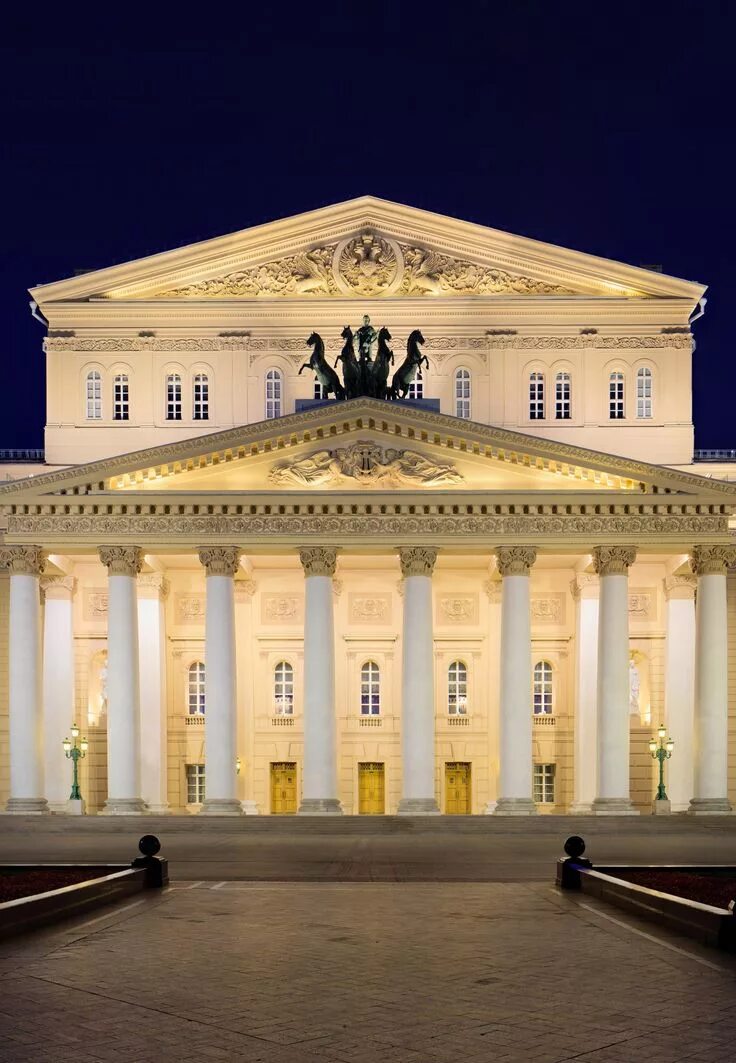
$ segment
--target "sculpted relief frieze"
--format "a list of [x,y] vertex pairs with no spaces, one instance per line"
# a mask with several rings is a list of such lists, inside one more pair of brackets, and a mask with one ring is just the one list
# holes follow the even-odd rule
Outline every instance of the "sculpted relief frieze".
[[319,450],[309,455],[279,463],[269,472],[269,480],[277,486],[320,487],[343,484],[347,481],[362,487],[417,486],[444,486],[462,483],[464,479],[451,463],[434,461],[414,451],[386,448],[369,441],[359,441],[344,448]]
[[473,593],[468,594],[442,595],[438,597],[437,602],[436,619],[439,624],[478,624],[478,595]]

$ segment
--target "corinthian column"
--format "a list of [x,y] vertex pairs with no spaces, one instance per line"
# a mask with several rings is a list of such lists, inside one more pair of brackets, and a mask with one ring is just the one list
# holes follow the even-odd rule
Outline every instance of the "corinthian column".
[[727,636],[727,568],[736,562],[736,549],[723,545],[695,546],[691,559],[692,570],[697,578],[695,655],[694,738],[694,789],[689,811],[695,814],[724,814],[733,810],[728,798],[728,730],[727,673],[728,669]]
[[[75,579],[70,576],[44,576],[41,581],[41,589],[45,599],[44,613],[43,662],[43,721],[45,764],[45,782],[46,796],[52,811],[63,814],[70,810],[69,800],[71,788],[70,762],[63,755],[62,744],[69,731],[70,725],[76,718],[74,670],[73,602]],[[86,721],[81,721],[83,734]]]
[[232,546],[199,548],[199,558],[206,570],[205,692],[205,798],[200,815],[242,815],[242,810],[237,795],[236,760],[237,756],[237,699],[234,597],[234,576],[239,566],[240,549]]
[[637,815],[630,798],[629,767],[629,699],[628,569],[637,556],[634,546],[598,546],[593,551],[594,568],[599,577],[600,591],[598,643],[597,706],[597,786],[593,809],[595,814]]
[[99,548],[99,558],[108,569],[108,700],[107,755],[108,794],[102,814],[120,815],[139,814],[145,810],[140,783],[140,695],[137,602],[136,580],[142,566],[143,551],[137,546],[106,546]]
[[335,572],[337,552],[334,547],[302,547],[300,557],[305,576],[304,677],[304,752],[302,800],[298,812],[302,815],[319,815],[342,814],[338,795],[336,742],[333,589],[332,580]]
[[44,554],[39,546],[8,546],[0,549],[0,565],[8,570],[10,575],[9,630],[9,735],[10,757],[10,795],[6,811],[16,813],[40,813],[48,811],[44,790],[40,599],[39,578],[45,562]]
[[537,812],[532,796],[531,624],[530,615],[530,570],[536,559],[536,548],[528,546],[504,546],[496,549],[498,570],[502,578],[499,741],[499,794],[494,815],[528,815]]
[[397,814],[415,815],[439,813],[435,792],[435,737],[434,654],[432,611],[432,574],[437,555],[436,549],[409,547],[399,550],[402,575],[404,579],[402,650],[402,795]]

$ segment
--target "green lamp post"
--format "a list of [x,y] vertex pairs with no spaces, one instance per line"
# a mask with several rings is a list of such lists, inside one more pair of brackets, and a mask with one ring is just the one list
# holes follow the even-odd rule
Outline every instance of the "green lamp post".
[[671,757],[674,746],[673,740],[669,737],[665,738],[667,731],[665,725],[660,725],[657,734],[657,738],[652,738],[649,743],[649,749],[652,757],[659,761],[659,781],[655,801],[668,801],[664,781],[664,762]]
[[73,763],[73,782],[70,796],[70,800],[82,801],[79,785],[78,770],[78,763],[80,759],[85,757],[88,749],[88,741],[84,736],[79,741],[80,730],[74,723],[71,728],[72,739],[65,738],[63,742],[63,746],[67,759],[71,759]]

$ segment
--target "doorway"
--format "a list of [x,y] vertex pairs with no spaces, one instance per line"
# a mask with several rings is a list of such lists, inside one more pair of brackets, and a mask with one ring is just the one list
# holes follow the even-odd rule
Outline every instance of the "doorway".
[[372,815],[383,815],[385,811],[385,788],[384,763],[359,763],[359,814]]
[[296,762],[276,762],[271,764],[271,814],[295,814],[297,810]]
[[445,767],[445,814],[469,815],[471,811],[471,764],[466,762],[446,762]]

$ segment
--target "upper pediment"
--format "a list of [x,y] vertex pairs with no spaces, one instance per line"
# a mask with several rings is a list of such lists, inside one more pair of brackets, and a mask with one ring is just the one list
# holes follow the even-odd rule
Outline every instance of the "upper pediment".
[[31,293],[41,307],[48,302],[84,300],[178,300],[394,298],[477,297],[501,295],[571,297],[580,295],[625,298],[679,298],[695,305],[705,290],[701,285],[371,197],[365,197],[149,257],[35,288]]

